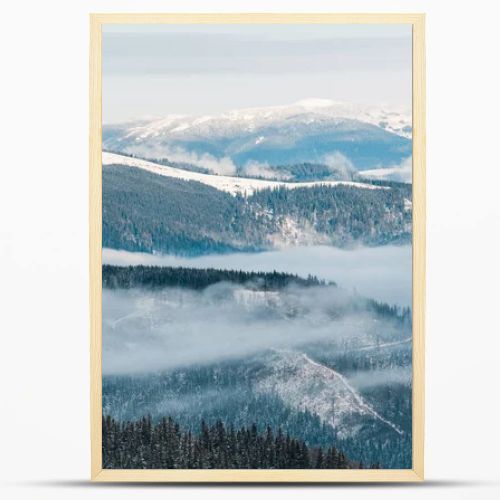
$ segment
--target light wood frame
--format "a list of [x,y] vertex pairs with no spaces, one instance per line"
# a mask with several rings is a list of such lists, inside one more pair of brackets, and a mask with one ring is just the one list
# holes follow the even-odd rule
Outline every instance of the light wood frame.
[[[415,482],[424,480],[424,330],[425,308],[425,84],[425,14],[419,14],[248,14],[90,14],[90,179],[90,304],[91,442],[91,480],[106,482],[240,482],[292,482],[297,483],[342,482]],[[101,152],[102,128],[102,83],[101,79],[102,57],[102,36],[101,29],[103,24],[216,24],[411,24],[413,31],[413,262],[413,402],[412,428],[413,432],[412,469],[398,470],[220,470],[113,470],[102,468],[102,272],[102,175]]]

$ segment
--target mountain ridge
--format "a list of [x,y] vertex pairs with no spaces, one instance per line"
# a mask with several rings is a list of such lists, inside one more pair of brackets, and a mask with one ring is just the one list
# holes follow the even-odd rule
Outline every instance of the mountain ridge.
[[411,155],[411,115],[406,111],[400,111],[319,100],[307,100],[288,106],[237,110],[217,115],[194,116],[170,115],[163,118],[103,126],[103,147],[108,150],[117,151],[153,158],[169,158],[173,161],[185,162],[211,169],[217,173],[234,174],[249,168],[276,166],[305,162],[325,163],[332,160],[332,156],[341,155],[358,170],[384,168],[397,166]]
[[[156,252],[190,256],[237,251],[259,251],[301,245],[326,244],[339,247],[347,247],[357,244],[374,245],[409,242],[411,235],[411,206],[405,207],[405,200],[411,199],[411,185],[395,185],[390,188],[370,185],[370,190],[343,183],[307,185],[292,189],[282,186],[258,190],[247,196],[234,195],[197,181],[159,175],[137,167],[110,165],[103,168],[103,247],[152,253]],[[217,180],[218,176],[206,176]],[[202,175],[189,172],[185,172],[191,175]]]
[[207,174],[185,170],[171,166],[157,163],[151,161],[104,151],[102,154],[102,166],[116,165],[139,168],[155,174],[167,177],[172,177],[188,181],[196,181],[229,193],[233,195],[240,194],[246,196],[251,195],[260,190],[282,188],[291,189],[312,187],[324,185],[332,187],[342,185],[365,189],[388,189],[385,187],[364,182],[324,180],[316,181],[294,182],[288,182],[221,175]]

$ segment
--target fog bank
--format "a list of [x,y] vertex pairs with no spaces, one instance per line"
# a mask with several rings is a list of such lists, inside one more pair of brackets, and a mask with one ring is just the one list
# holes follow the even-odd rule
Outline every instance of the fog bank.
[[355,339],[362,344],[371,344],[376,337],[400,338],[401,332],[399,327],[376,318],[368,311],[358,310],[349,313],[352,296],[335,287],[320,287],[304,288],[292,286],[278,292],[256,291],[228,283],[220,283],[199,291],[177,288],[169,288],[155,292],[142,289],[120,290],[103,289],[103,370],[105,374],[147,372],[245,357],[268,349],[290,349],[319,341],[336,342]]
[[397,384],[410,385],[412,380],[412,366],[399,366],[390,368],[355,372],[346,374],[349,379],[349,381],[357,390],[365,390],[381,386],[385,386]]
[[322,279],[335,281],[338,285],[350,291],[354,290],[363,295],[384,302],[401,306],[410,306],[412,294],[412,249],[410,245],[401,246],[361,247],[349,250],[345,250],[327,246],[294,247],[285,250],[254,253],[237,253],[188,258],[166,255],[155,255],[115,250],[107,248],[103,249],[103,263],[115,265],[138,265],[179,266],[199,268],[211,267],[221,269],[232,269],[248,271],[277,271],[291,273],[306,277],[309,273]]

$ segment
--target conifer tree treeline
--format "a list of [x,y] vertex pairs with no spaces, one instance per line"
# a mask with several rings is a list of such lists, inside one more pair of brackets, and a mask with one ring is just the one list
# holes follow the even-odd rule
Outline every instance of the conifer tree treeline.
[[[279,291],[290,285],[296,285],[302,287],[329,286],[337,286],[335,282],[322,280],[311,274],[304,278],[294,274],[274,271],[270,272],[216,269],[212,268],[196,268],[148,266],[141,265],[131,266],[118,266],[104,264],[102,268],[102,287],[109,289],[128,289],[138,287],[155,290],[170,287],[178,287],[196,290],[202,290],[212,285],[223,282],[241,285],[248,289],[263,291]],[[392,319],[411,327],[411,308],[402,308],[355,295],[343,304],[344,313],[351,313],[365,311],[369,311],[384,319]]]
[[259,432],[256,424],[236,430],[231,427],[227,428],[220,420],[209,426],[202,420],[199,434],[195,435],[189,431],[183,431],[172,418],[164,418],[155,424],[149,416],[136,421],[120,422],[107,415],[102,422],[103,448],[103,468],[108,469],[309,469],[313,468],[336,469],[363,468],[362,464],[349,461],[343,453],[332,447],[325,450],[321,448],[309,448],[305,442],[286,435],[279,429],[275,434],[269,426],[263,432]]
[[103,265],[102,272],[103,288],[127,288],[140,287],[149,288],[178,287],[189,288],[199,290],[220,282],[228,282],[243,285],[250,288],[266,291],[277,290],[292,284],[306,287],[313,286],[323,286],[327,283],[311,275],[306,278],[302,278],[296,275],[276,271],[270,272],[247,272],[239,270],[225,270],[209,268],[200,269],[196,268],[168,267],[142,266],[144,265],[123,267],[121,266]]
[[162,176],[131,167],[107,166],[103,171],[103,247],[152,253],[156,252],[189,256],[242,251],[260,251],[273,249],[270,238],[290,237],[286,225],[292,220],[298,234],[306,235],[318,244],[330,244],[337,247],[350,247],[357,244],[371,246],[411,242],[412,212],[405,200],[411,200],[411,185],[397,184],[381,186],[387,189],[362,189],[344,185],[269,189],[261,190],[247,196],[231,194],[201,183]]

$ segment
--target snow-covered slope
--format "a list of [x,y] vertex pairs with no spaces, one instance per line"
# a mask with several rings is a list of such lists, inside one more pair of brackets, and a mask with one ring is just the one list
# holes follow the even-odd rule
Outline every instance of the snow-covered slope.
[[313,111],[319,114],[325,114],[332,117],[340,117],[353,119],[372,124],[391,132],[410,139],[412,135],[412,121],[411,110],[402,107],[380,106],[369,106],[358,104],[341,102],[324,99],[307,99],[298,102],[293,106]]
[[[127,137],[142,139],[164,135],[173,135],[180,137],[191,135],[203,135],[208,132],[218,135],[225,135],[243,130],[251,131],[272,124],[286,120],[302,118],[305,122],[314,123],[315,119],[350,119],[377,126],[383,129],[407,138],[411,138],[411,111],[403,108],[367,106],[359,104],[340,102],[327,99],[306,99],[287,106],[276,106],[261,108],[250,108],[230,111],[219,115],[211,115],[197,116],[176,114],[148,122],[131,124]],[[266,141],[265,137],[259,136],[256,141],[257,144]]]
[[102,161],[103,167],[111,165],[120,165],[139,168],[163,176],[200,182],[222,191],[228,192],[233,195],[240,194],[249,196],[256,191],[265,189],[283,187],[291,189],[321,185],[331,186],[346,185],[364,189],[387,189],[381,187],[359,182],[341,181],[322,181],[295,183],[274,181],[217,175],[204,174],[158,164],[148,161],[108,152],[102,152]]
[[278,351],[272,363],[270,371],[267,376],[258,382],[257,390],[262,393],[272,393],[278,395],[286,404],[295,409],[303,411],[307,410],[317,414],[322,420],[331,425],[336,429],[340,437],[347,437],[356,433],[360,421],[360,417],[372,419],[401,435],[404,431],[382,416],[362,398],[360,394],[351,386],[346,378],[334,370],[311,359],[307,354],[289,351]]
[[152,158],[167,158],[172,161],[189,163],[211,169],[216,172],[231,175],[240,169],[300,164],[305,162],[327,164],[340,155],[352,164],[355,169],[362,170],[394,166],[400,163],[411,154],[411,114],[407,110],[382,107],[372,107],[320,99],[307,99],[291,105],[236,110],[216,115],[199,116],[183,115],[169,115],[161,119],[143,120],[122,124],[108,125],[103,128],[103,147],[108,150]]

